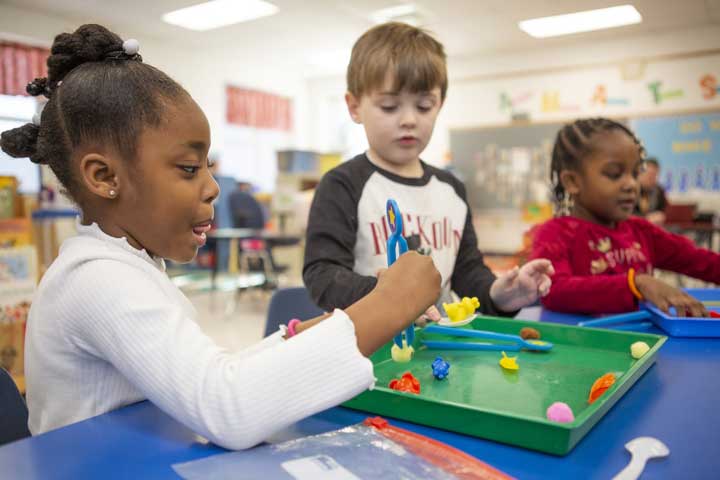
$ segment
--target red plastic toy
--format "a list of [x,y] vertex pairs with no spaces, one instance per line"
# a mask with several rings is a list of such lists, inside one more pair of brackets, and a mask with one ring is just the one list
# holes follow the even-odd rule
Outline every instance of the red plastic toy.
[[391,380],[389,384],[389,388],[399,391],[416,394],[420,393],[420,381],[409,372],[407,372],[402,375],[401,379],[395,379]]

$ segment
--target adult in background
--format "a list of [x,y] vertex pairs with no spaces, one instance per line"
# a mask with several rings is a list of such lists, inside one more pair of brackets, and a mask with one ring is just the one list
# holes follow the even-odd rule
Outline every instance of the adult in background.
[[664,189],[658,182],[660,170],[659,162],[654,158],[649,158],[645,160],[645,166],[638,178],[641,190],[639,199],[635,214],[645,217],[650,222],[661,226],[666,220],[665,210],[668,204]]

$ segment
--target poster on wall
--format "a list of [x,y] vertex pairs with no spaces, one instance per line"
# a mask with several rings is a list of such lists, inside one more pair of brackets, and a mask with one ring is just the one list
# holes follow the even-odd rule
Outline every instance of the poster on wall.
[[6,370],[15,378],[24,375],[24,341],[26,322],[29,309],[36,286],[37,278],[37,259],[35,247],[30,245],[0,249],[0,366]]
[[451,118],[455,128],[463,128],[502,124],[519,119],[532,122],[564,122],[580,117],[600,116],[623,118],[662,114],[671,115],[679,111],[706,110],[715,107],[720,108],[720,54],[710,53],[679,58],[649,58],[642,62],[619,62],[613,65],[599,65],[561,71],[550,69],[527,75],[516,76],[509,74],[487,78],[470,76],[456,80],[444,108],[446,117]]
[[720,113],[639,118],[631,120],[631,126],[642,142],[649,157],[654,157],[659,161],[661,168],[660,177],[661,183],[671,197],[680,198],[689,196],[696,197],[717,196],[720,192]]

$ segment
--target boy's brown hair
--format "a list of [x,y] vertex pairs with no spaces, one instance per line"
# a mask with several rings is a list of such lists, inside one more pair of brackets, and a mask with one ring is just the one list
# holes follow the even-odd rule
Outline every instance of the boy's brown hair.
[[427,31],[404,23],[390,22],[371,28],[358,39],[353,47],[350,61],[347,71],[347,90],[358,99],[365,94],[382,87],[388,71],[393,73],[394,80],[393,91],[399,92],[405,89],[413,93],[426,92],[438,86],[441,91],[441,100],[444,101],[448,87],[446,57],[442,44],[433,38]]

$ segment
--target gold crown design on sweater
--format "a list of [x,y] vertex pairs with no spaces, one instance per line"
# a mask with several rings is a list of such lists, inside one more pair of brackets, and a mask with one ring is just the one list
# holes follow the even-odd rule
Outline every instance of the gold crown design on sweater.
[[597,250],[603,253],[607,253],[612,247],[612,243],[609,237],[604,237],[606,238],[600,239],[597,243]]
[[602,259],[592,260],[591,263],[591,273],[595,275],[600,274],[606,271],[608,267],[607,263],[604,259],[600,258]]

